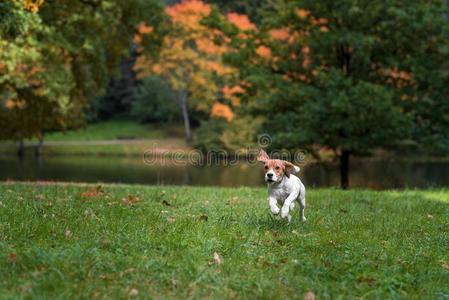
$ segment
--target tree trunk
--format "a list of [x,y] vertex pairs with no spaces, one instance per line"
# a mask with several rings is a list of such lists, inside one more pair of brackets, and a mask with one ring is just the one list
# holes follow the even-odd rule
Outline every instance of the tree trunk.
[[21,158],[23,158],[25,153],[24,150],[24,144],[23,140],[19,140],[18,145],[18,150],[17,155]]
[[44,138],[43,133],[39,138],[39,139],[36,150],[36,156],[41,156],[43,151],[43,146]]
[[192,135],[190,125],[190,121],[188,113],[187,102],[187,94],[185,91],[181,91],[180,93],[179,91],[179,97],[178,101],[181,108],[184,124],[185,130],[185,134],[186,142],[189,143],[192,141]]
[[349,167],[350,155],[350,151],[344,150],[342,150],[340,157],[340,185],[342,189],[347,189],[349,186]]

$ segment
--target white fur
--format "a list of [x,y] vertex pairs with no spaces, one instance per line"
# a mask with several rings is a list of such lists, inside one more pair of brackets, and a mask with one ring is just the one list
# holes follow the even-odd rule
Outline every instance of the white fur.
[[[274,214],[280,214],[282,218],[287,218],[288,222],[290,222],[292,217],[289,213],[293,210],[296,200],[299,204],[300,208],[300,221],[307,221],[304,215],[305,203],[305,187],[299,178],[292,174],[288,177],[284,175],[280,178],[276,178],[276,174],[270,169],[265,175],[265,179],[267,179],[267,174],[271,172],[274,173],[272,178],[274,182],[268,184],[268,200],[271,211]],[[294,169],[295,173],[299,171],[299,167],[295,166]],[[282,205],[280,210],[278,204]]]

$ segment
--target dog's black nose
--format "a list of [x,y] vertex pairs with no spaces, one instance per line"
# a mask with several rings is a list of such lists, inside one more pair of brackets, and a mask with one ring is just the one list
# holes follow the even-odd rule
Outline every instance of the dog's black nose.
[[267,176],[268,178],[272,178],[273,176],[273,174],[272,173],[268,173]]

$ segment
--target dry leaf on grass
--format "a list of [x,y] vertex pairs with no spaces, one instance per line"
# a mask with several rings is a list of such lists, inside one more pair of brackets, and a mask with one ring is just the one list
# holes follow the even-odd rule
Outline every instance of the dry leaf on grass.
[[137,204],[140,200],[137,196],[129,195],[128,196],[122,199],[121,203],[124,205],[130,206],[133,205]]
[[218,265],[222,264],[223,261],[222,260],[220,256],[217,252],[214,252],[213,257],[214,262]]
[[362,276],[357,279],[357,281],[360,283],[366,283],[369,285],[367,286],[373,287],[377,282],[377,280],[373,277],[368,276],[366,277]]
[[13,252],[9,254],[8,257],[8,261],[13,263],[16,262],[17,258],[17,254]]
[[136,296],[140,293],[139,292],[136,288],[133,288],[129,290],[129,296],[135,297]]
[[315,295],[312,291],[308,291],[304,296],[304,300],[315,300]]
[[66,228],[65,235],[66,239],[68,239],[72,238],[73,234],[71,230],[67,229]]
[[176,287],[176,285],[177,287],[179,283],[178,280],[177,280],[173,278],[171,280],[172,285]]
[[172,206],[170,203],[165,200],[163,200],[162,203],[163,204],[167,206]]
[[443,269],[446,269],[444,270],[449,271],[449,264],[445,261],[441,260],[443,261],[441,261]]
[[82,193],[81,196],[85,198],[89,198],[101,196],[104,194],[103,190],[101,185],[98,186],[94,187],[93,187]]

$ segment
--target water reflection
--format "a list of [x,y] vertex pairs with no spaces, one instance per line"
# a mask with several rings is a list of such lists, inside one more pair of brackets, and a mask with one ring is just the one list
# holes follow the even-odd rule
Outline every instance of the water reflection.
[[[27,157],[23,160],[13,157],[0,157],[0,180],[53,180],[57,181],[102,182],[132,183],[169,185],[173,184],[180,185],[250,186],[263,186],[261,166],[252,166],[244,162],[231,166],[223,166],[219,165],[207,166],[175,165],[168,162],[149,165],[144,164],[141,158],[65,156],[57,156],[55,157]],[[415,187],[442,187],[449,186],[449,162],[403,162],[362,161],[351,164],[350,182],[352,187],[366,187],[375,189]],[[307,186],[321,187],[338,186],[339,182],[339,171],[336,165],[310,164],[302,166],[300,176]]]

